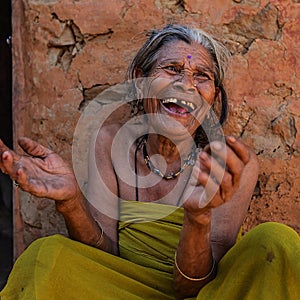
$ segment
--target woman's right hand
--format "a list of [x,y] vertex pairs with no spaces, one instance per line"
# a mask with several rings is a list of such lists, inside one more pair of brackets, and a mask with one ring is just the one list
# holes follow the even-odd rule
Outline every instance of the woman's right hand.
[[20,155],[10,149],[0,140],[0,168],[2,172],[9,175],[12,180],[16,181],[22,190],[30,193],[35,196],[49,198],[57,201],[70,200],[74,199],[81,193],[75,177],[73,170],[58,154],[47,148],[28,138],[23,137],[18,140],[18,143],[26,154],[24,155]]
[[194,167],[187,190],[189,196],[184,203],[183,206],[190,215],[198,215],[201,217],[205,212],[222,205],[230,200],[239,189],[240,181],[245,168],[252,157],[249,149],[242,141],[230,136],[226,136],[226,144],[219,142],[213,142],[206,146],[199,156],[199,158]]

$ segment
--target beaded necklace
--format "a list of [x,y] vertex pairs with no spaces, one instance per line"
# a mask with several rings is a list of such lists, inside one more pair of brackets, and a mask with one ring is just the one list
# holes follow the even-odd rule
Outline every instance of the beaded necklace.
[[172,172],[166,175],[162,173],[160,169],[156,168],[151,161],[147,151],[146,147],[148,136],[146,133],[139,141],[135,151],[135,164],[136,186],[136,201],[138,201],[138,185],[137,164],[137,151],[141,148],[142,148],[144,160],[146,164],[150,171],[159,176],[163,179],[166,180],[171,180],[175,179],[187,168],[194,165],[197,157],[197,150],[194,146],[193,148],[186,159],[185,159],[183,164],[180,169],[175,172]]

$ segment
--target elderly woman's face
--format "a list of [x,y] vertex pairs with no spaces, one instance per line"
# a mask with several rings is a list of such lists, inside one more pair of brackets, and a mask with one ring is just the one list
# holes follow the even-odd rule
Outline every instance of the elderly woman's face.
[[[204,47],[196,43],[188,44],[182,41],[175,41],[167,44],[159,50],[157,62],[150,75],[150,82],[148,94],[144,103],[146,113],[155,113],[155,127],[159,126],[161,130],[174,132],[178,137],[182,132],[182,126],[186,129],[190,135],[194,134],[197,128],[202,122],[216,96],[217,92],[214,83],[214,64],[210,55]],[[169,120],[178,121],[172,125]]]

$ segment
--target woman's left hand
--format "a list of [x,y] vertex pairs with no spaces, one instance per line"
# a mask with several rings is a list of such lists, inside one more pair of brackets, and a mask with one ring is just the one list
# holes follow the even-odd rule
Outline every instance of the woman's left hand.
[[204,213],[229,201],[232,197],[234,193],[238,190],[240,181],[245,165],[249,162],[250,156],[248,148],[242,141],[238,140],[232,136],[225,137],[226,144],[216,141],[213,142],[206,146],[203,151],[199,154],[199,158],[194,166],[188,186],[184,195],[184,201],[183,206],[187,212],[195,216],[204,214]]

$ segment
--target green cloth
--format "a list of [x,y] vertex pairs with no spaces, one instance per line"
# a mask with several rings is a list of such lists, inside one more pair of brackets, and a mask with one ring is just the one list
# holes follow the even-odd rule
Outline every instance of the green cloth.
[[[31,244],[25,252],[18,258],[11,273],[7,284],[0,294],[2,300],[24,299],[28,300],[75,299],[83,300],[98,299],[174,299],[172,284],[173,257],[177,245],[183,218],[183,210],[165,205],[150,203],[124,202],[121,206],[121,220],[119,224],[119,236],[120,258],[59,235],[39,239]],[[224,257],[219,264],[217,277],[200,291],[197,299],[236,300],[244,299],[267,300],[272,299],[293,300],[300,299],[300,239],[296,232],[284,225],[276,223],[266,223],[258,226],[245,235]],[[157,219],[157,210],[161,218]]]
[[271,222],[259,225],[250,231],[233,247],[227,253],[220,262],[218,266],[218,273],[216,279],[207,284],[201,291],[196,300],[218,299],[223,300],[295,300],[300,299],[300,240],[299,236],[294,230],[287,226],[282,224]]
[[174,254],[177,247],[181,229],[183,222],[183,209],[172,206],[159,204],[140,202],[129,201],[121,203],[121,212],[119,226],[119,244],[120,256],[128,260],[143,266],[160,270],[168,273],[172,275],[173,271]]

